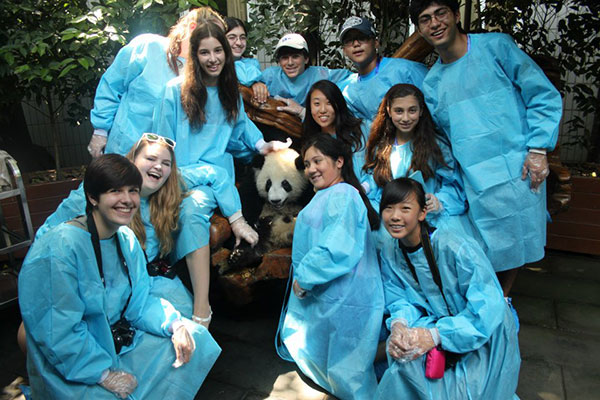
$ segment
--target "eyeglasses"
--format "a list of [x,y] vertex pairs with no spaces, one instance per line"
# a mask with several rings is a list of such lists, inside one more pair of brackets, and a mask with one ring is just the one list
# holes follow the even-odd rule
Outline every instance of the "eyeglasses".
[[342,41],[343,46],[344,46],[348,47],[353,45],[356,40],[360,43],[358,44],[363,44],[371,39],[372,38],[368,36],[363,34],[355,35],[351,34],[347,34]]
[[240,35],[238,36],[234,34],[230,34],[232,35],[227,35],[226,37],[229,42],[234,43],[239,40],[242,44],[243,43],[247,41],[247,37],[244,35]]
[[432,15],[421,15],[418,19],[418,25],[426,27],[430,25],[434,17],[439,22],[443,21],[447,19],[451,10],[447,7],[443,7],[434,11]]
[[176,144],[176,142],[172,139],[153,133],[144,133],[136,145],[136,150],[139,145],[140,142],[145,139],[149,142],[160,142],[165,144],[173,149],[175,148]]

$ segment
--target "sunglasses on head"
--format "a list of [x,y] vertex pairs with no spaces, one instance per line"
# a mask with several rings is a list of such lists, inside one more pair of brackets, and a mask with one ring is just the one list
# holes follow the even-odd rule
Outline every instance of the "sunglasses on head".
[[136,148],[138,147],[140,142],[144,139],[148,141],[149,142],[161,142],[174,149],[176,145],[176,142],[172,139],[153,133],[144,133],[138,142]]

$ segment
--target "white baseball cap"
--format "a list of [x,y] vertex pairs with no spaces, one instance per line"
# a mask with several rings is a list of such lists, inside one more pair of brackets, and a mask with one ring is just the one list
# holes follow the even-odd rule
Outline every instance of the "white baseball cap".
[[300,34],[294,33],[288,33],[281,38],[278,42],[275,48],[275,55],[276,59],[280,48],[284,47],[288,47],[300,50],[305,50],[308,54],[308,45],[306,41]]

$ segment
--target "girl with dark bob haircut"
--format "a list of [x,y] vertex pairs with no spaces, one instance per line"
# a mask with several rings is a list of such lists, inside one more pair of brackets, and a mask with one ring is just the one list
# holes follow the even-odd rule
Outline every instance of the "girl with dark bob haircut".
[[[137,167],[121,155],[109,154],[95,158],[87,168],[84,180],[87,214],[56,226],[35,240],[24,262],[19,278],[19,300],[26,333],[29,378],[33,397],[41,399],[93,399],[126,398],[163,399],[166,395],[192,400],[221,350],[205,328],[186,319],[166,300],[150,295],[151,283],[146,268],[146,258],[133,232],[127,226],[139,209],[142,177]],[[186,362],[192,365],[180,369]],[[200,351],[193,354],[197,345]]]

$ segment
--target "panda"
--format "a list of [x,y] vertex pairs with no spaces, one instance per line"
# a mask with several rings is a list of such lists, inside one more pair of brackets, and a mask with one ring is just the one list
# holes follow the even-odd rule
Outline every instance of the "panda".
[[289,148],[255,158],[253,162],[255,187],[258,195],[264,202],[255,226],[259,236],[259,243],[253,248],[245,243],[232,251],[228,264],[230,269],[238,269],[260,263],[263,255],[275,249],[291,247],[296,217],[301,209],[308,203],[314,193],[304,173],[302,159],[296,150]]

